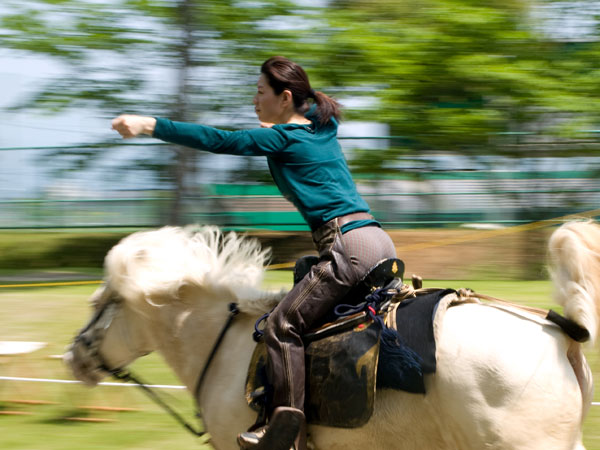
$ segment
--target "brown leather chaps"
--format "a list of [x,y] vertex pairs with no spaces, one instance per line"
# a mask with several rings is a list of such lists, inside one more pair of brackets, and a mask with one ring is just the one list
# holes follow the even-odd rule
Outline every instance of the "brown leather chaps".
[[305,394],[305,360],[302,335],[313,327],[343,299],[348,292],[367,272],[370,268],[383,259],[396,257],[393,243],[385,231],[376,226],[367,226],[351,230],[342,235],[339,227],[348,216],[331,220],[313,232],[313,239],[319,254],[319,261],[300,282],[296,284],[280,304],[276,307],[267,320],[264,337],[268,355],[268,375],[273,388],[273,397],[271,407],[287,406],[304,410]]

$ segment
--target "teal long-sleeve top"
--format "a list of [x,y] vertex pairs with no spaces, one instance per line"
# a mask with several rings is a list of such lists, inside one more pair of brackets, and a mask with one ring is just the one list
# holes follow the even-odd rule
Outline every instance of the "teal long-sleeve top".
[[[169,142],[215,153],[252,156],[265,156],[274,181],[283,195],[294,204],[309,225],[312,231],[333,218],[357,212],[369,212],[369,207],[358,193],[337,139],[337,123],[334,118],[325,126],[320,125],[312,107],[306,117],[311,121],[311,125],[291,124],[277,124],[270,128],[261,128],[237,131],[226,131],[203,125],[172,121],[164,118],[157,118],[153,137]],[[379,224],[375,221],[361,221],[349,222],[342,228],[342,232],[370,224]]]

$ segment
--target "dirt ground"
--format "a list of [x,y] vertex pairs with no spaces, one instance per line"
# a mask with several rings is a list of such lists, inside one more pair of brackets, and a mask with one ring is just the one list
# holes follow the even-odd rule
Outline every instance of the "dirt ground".
[[[545,266],[546,243],[551,230],[543,229],[514,232],[503,231],[500,235],[497,230],[452,229],[419,229],[417,230],[388,230],[396,246],[397,256],[405,262],[407,278],[416,273],[425,279],[454,280],[485,279],[508,280],[512,279],[529,280],[548,278]],[[305,254],[316,254],[309,233],[264,232],[252,234],[273,250],[273,264],[290,263]]]
[[[459,228],[447,229],[432,228],[426,229],[387,230],[395,243],[398,257],[404,261],[406,266],[406,280],[414,273],[426,279],[449,280],[535,280],[548,278],[545,266],[546,242],[552,230],[547,228],[523,231],[518,228],[495,230],[479,230]],[[0,272],[0,281],[10,283],[89,279],[97,279],[101,273],[101,263],[106,252],[121,236],[106,236],[99,246],[96,240],[83,238],[54,245],[38,254],[35,245],[27,241],[16,245],[12,252],[12,258],[4,251],[2,260],[9,272]],[[272,248],[272,264],[283,264],[291,269],[295,261],[303,255],[316,254],[310,233],[262,231],[248,234],[259,239],[263,245]],[[97,264],[97,270],[84,273],[69,271],[69,267],[89,267],[90,263]],[[75,258],[80,253],[87,258],[82,262]],[[29,249],[33,253],[23,252],[23,248]]]

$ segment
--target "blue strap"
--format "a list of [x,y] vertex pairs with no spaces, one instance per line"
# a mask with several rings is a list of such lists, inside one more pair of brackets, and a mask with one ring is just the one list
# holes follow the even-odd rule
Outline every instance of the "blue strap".
[[[382,304],[396,293],[392,290],[392,291],[381,288],[376,290],[365,298],[365,301],[357,305],[345,304],[339,304],[334,309],[334,314],[336,318],[346,317],[360,312],[365,311],[370,318],[378,323],[383,329],[384,325],[383,320],[376,314]],[[264,332],[260,327],[262,322],[266,320],[272,311],[264,314],[255,322],[254,329],[253,338],[257,343],[264,336]]]
[[367,302],[363,302],[357,305],[343,304],[337,305],[334,309],[334,314],[336,318],[344,317],[358,313],[364,311],[367,306]]
[[253,338],[255,342],[259,342],[262,337],[264,336],[264,332],[263,330],[259,328],[261,323],[267,319],[272,311],[271,312],[263,314],[255,323],[254,328]]
[[343,304],[337,305],[334,309],[334,313],[337,318],[344,317],[364,311],[373,320],[380,322],[377,318],[377,312],[380,308],[382,304],[395,294],[395,292],[381,288],[376,290],[365,298],[365,301],[357,305]]

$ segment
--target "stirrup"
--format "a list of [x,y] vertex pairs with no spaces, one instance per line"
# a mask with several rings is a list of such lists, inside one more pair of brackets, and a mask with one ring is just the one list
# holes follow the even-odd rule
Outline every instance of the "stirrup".
[[241,449],[264,450],[299,450],[306,445],[303,443],[305,432],[305,420],[303,412],[295,408],[285,407],[279,407],[275,409],[272,418],[268,425],[260,428],[252,432],[245,432],[238,435],[237,441]]
[[265,425],[253,431],[248,431],[240,433],[237,438],[238,444],[240,447],[240,449],[251,449],[256,447],[260,441],[264,436],[266,432],[267,426]]

